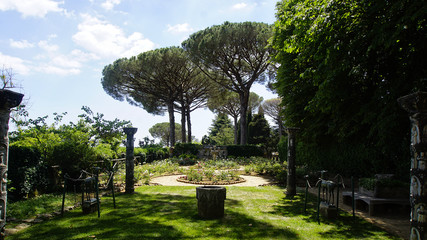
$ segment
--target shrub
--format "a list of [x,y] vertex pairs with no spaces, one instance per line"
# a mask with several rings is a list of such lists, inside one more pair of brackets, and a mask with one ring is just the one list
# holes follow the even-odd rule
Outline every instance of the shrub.
[[279,158],[281,162],[283,162],[287,161],[287,144],[288,139],[287,136],[282,136],[278,144],[278,148]]
[[34,192],[49,192],[50,190],[49,169],[47,164],[41,160],[40,152],[35,148],[19,146],[15,146],[11,145],[9,149],[8,184],[9,200],[19,200],[28,195],[35,195]]
[[201,145],[200,144],[188,143],[176,143],[174,147],[173,156],[179,156],[183,154],[190,154],[196,156],[198,156],[199,150],[201,147]]
[[259,156],[263,156],[264,154],[262,148],[258,146],[254,145],[227,145],[228,156],[229,155],[231,155],[235,157],[244,157]]
[[59,143],[54,147],[50,161],[52,165],[56,163],[60,166],[63,174],[67,173],[70,177],[74,178],[78,178],[81,170],[90,170],[90,168],[97,159],[97,156],[94,148],[92,148],[87,140],[88,139],[88,135],[84,133],[76,131],[71,133]]
[[150,163],[156,160],[161,160],[165,159],[169,157],[169,152],[167,148],[166,148],[151,147],[143,149],[146,151],[145,156],[145,161],[146,163]]
[[194,181],[199,182],[203,180],[203,174],[201,170],[196,170],[195,168],[191,167],[186,171],[187,180],[190,181]]

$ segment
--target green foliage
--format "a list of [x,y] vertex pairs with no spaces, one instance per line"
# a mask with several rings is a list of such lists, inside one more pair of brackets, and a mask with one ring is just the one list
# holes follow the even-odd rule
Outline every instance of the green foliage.
[[365,188],[367,190],[373,191],[375,189],[376,183],[376,179],[374,178],[360,178],[359,181],[359,186]]
[[[169,116],[170,132],[169,146],[174,146],[176,139],[175,128],[175,121],[174,114],[175,110],[179,110],[183,114],[189,116],[190,112],[203,105],[206,100],[206,92],[210,85],[205,77],[197,66],[193,64],[183,49],[178,47],[167,47],[144,52],[135,57],[118,59],[112,64],[105,66],[103,72],[102,84],[105,91],[114,98],[121,101],[126,100],[131,104],[143,108],[148,112],[153,114],[162,115],[167,110]],[[180,105],[176,109],[175,104]]]
[[70,177],[74,178],[78,178],[82,169],[89,170],[93,163],[98,159],[95,150],[88,144],[88,140],[89,134],[84,132],[76,131],[69,131],[64,134],[60,142],[53,148],[51,159],[48,160],[49,164],[56,164],[60,166],[63,174],[67,173]]
[[[58,184],[61,177],[57,172],[52,171],[52,166],[59,166],[60,174],[66,173],[75,178],[79,177],[81,169],[89,170],[96,161],[114,158],[118,157],[119,146],[124,139],[123,127],[129,126],[130,122],[116,119],[113,121],[103,119],[103,114],[95,114],[87,107],[82,107],[84,112],[77,123],[61,124],[61,121],[66,113],[60,114],[54,113],[54,123],[48,124],[48,116],[40,117],[36,119],[21,120],[16,122],[18,129],[10,134],[11,149],[15,148],[20,149],[29,149],[40,154],[38,159],[22,163],[21,170],[26,173],[19,180],[12,183],[18,186],[22,193],[28,193],[33,192],[37,189],[39,191],[52,191],[62,186],[50,186],[46,188],[47,182],[54,184]],[[49,170],[49,175],[44,173]],[[41,181],[45,187],[41,187]],[[27,159],[25,155],[22,159]]]
[[[103,196],[101,205],[102,209],[100,220],[96,220],[96,214],[83,215],[80,208],[66,213],[64,217],[58,217],[32,226],[7,237],[8,240],[25,239],[42,239],[46,240],[61,239],[86,239],[90,238],[105,239],[189,239],[197,240],[206,239],[228,240],[241,239],[306,239],[317,240],[326,238],[333,240],[344,239],[389,240],[398,238],[360,218],[353,219],[351,215],[344,212],[340,212],[339,224],[332,224],[327,221],[321,221],[319,225],[315,220],[316,212],[316,198],[309,195],[307,211],[303,216],[304,202],[304,194],[299,194],[292,199],[287,199],[282,187],[273,186],[269,187],[227,187],[227,198],[225,206],[226,217],[219,220],[200,220],[196,217],[197,207],[195,196],[195,186],[143,186],[135,189],[136,194],[119,194],[115,197],[117,208],[113,208],[113,201],[112,196]],[[60,207],[61,198],[56,199]],[[33,202],[33,208],[39,204]]]
[[5,68],[4,65],[3,66],[0,70],[0,78],[1,82],[3,85],[1,89],[9,88],[13,88],[14,86],[13,82],[14,78],[14,74],[11,68]]
[[[278,3],[275,28],[271,44],[277,51],[273,60],[280,65],[275,86],[282,99],[282,104],[286,107],[283,114],[287,125],[301,127],[299,140],[307,144],[303,150],[317,149],[317,153],[312,152],[310,158],[319,155],[327,155],[332,152],[338,156],[345,153],[335,152],[333,145],[352,144],[362,151],[362,146],[376,153],[368,160],[368,166],[374,164],[369,162],[384,159],[391,159],[395,171],[399,170],[395,163],[396,159],[405,159],[409,157],[407,147],[409,143],[408,118],[405,112],[401,110],[396,102],[397,98],[408,94],[413,91],[427,89],[425,79],[427,75],[426,64],[427,46],[421,43],[427,41],[426,18],[426,5],[419,1],[304,1],[289,0]],[[333,161],[333,156],[325,157],[324,161]]]
[[169,157],[169,148],[159,147],[149,147],[145,148],[134,148],[134,156],[139,158],[140,163],[150,163],[157,160],[161,160],[165,159]]
[[239,164],[236,160],[232,159],[221,159],[217,160],[209,159],[211,160],[207,160],[198,163],[198,166],[203,167],[204,165],[209,168],[222,169],[237,169],[239,168],[238,164]]
[[401,159],[393,158],[386,159],[378,149],[359,144],[347,143],[343,142],[338,145],[308,145],[301,142],[297,144],[296,154],[297,152],[297,165],[304,166],[310,171],[314,171],[327,170],[331,173],[340,174],[344,176],[371,176],[380,173],[394,173],[398,179],[406,179],[407,177],[409,166],[409,161],[402,161]]
[[8,176],[8,200],[18,200],[29,195],[29,196],[36,195],[36,192],[41,193],[47,192],[51,183],[49,176],[49,168],[47,164],[41,160],[39,151],[34,148],[22,146],[10,146],[9,149]]
[[197,156],[192,154],[181,154],[178,158],[174,158],[173,161],[178,163],[181,166],[189,166],[194,165],[197,161]]
[[[18,219],[24,220],[25,219],[34,218],[43,214],[50,214],[57,211],[60,211],[62,206],[62,195],[50,194],[45,194],[38,196],[31,199],[22,200],[17,202],[8,202],[7,209],[7,218],[12,217]],[[65,206],[73,206],[77,202],[76,199],[81,199],[81,196],[76,196],[71,194],[67,194],[65,200]]]
[[248,108],[250,89],[254,82],[263,82],[267,77],[267,71],[270,67],[270,58],[271,48],[267,48],[268,40],[272,34],[272,29],[270,25],[263,23],[250,22],[236,23],[225,22],[224,24],[213,26],[192,34],[187,40],[182,43],[182,47],[187,51],[194,62],[203,69],[203,72],[209,75],[209,78],[216,82],[223,88],[238,93],[239,95],[242,136],[240,144],[247,144],[246,116]]
[[[160,143],[163,145],[168,145],[170,141],[170,125],[167,121],[162,123],[158,123],[152,126],[149,130],[151,136],[155,138],[160,139]],[[182,128],[181,124],[175,123],[175,136],[177,141],[181,141],[182,140],[182,136],[180,134]]]
[[360,178],[359,181],[359,186],[363,187],[368,190],[373,191],[374,191],[376,187],[384,187],[397,188],[401,187],[405,188],[409,188],[409,184],[408,182],[404,182],[396,179],[390,178],[376,179],[378,178]]
[[268,122],[265,118],[263,114],[255,114],[250,122],[249,121],[248,128],[248,143],[251,144],[266,144],[269,142],[271,133],[270,132],[270,128]]
[[258,146],[254,145],[227,145],[228,156],[229,155],[236,157],[246,157],[259,156],[263,156],[264,154],[262,148]]
[[227,115],[223,114],[218,114],[214,120],[213,121],[212,125],[209,129],[209,133],[210,143],[214,145],[225,145],[232,144],[234,141],[234,136],[233,127],[231,122]]
[[288,144],[288,140],[287,136],[282,136],[277,146],[278,151],[279,155],[280,162],[287,162],[287,156]]
[[175,156],[179,156],[183,154],[190,154],[196,156],[198,155],[199,150],[201,147],[201,145],[200,144],[188,143],[176,143],[174,147],[173,154]]

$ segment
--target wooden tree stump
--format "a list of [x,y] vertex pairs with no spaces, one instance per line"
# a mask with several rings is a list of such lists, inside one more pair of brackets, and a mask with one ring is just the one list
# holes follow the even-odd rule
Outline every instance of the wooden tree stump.
[[218,186],[202,186],[196,188],[196,197],[198,200],[198,213],[201,218],[206,219],[213,219],[222,218],[224,215],[224,201],[226,198],[226,188]]

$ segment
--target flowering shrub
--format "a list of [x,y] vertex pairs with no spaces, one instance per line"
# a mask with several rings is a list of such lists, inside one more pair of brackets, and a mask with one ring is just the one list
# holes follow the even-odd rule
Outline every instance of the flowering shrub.
[[188,182],[189,181],[194,181],[199,182],[203,180],[203,171],[201,170],[196,170],[195,168],[191,167],[187,170],[186,174]]
[[208,168],[204,170],[204,174],[206,178],[210,181],[212,181],[214,179],[215,175],[215,170],[211,168]]
[[191,167],[185,172],[186,176],[182,177],[182,179],[190,181],[198,182],[207,181],[214,182],[235,181],[240,179],[238,172],[239,171],[233,170],[225,170],[215,171],[215,169],[211,168],[198,169],[197,166],[192,166],[194,167]]

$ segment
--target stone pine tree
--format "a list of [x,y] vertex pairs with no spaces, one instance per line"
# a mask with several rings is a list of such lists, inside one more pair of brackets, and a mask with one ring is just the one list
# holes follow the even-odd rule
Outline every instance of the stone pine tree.
[[188,67],[185,69],[188,74],[187,77],[181,79],[182,90],[178,99],[175,104],[177,112],[181,113],[181,136],[182,142],[190,142],[191,144],[192,139],[191,122],[191,118],[190,113],[199,108],[206,106],[207,101],[212,84],[211,83],[205,74],[203,74],[199,68],[195,65],[188,61]]
[[183,48],[188,52],[193,60],[204,72],[210,79],[229,91],[235,92],[239,95],[240,109],[240,116],[246,116],[241,118],[241,139],[240,144],[247,144],[247,131],[246,129],[247,121],[246,117],[248,109],[250,89],[254,82],[263,82],[267,77],[267,71],[271,65],[269,61],[272,50],[267,48],[268,40],[272,35],[272,29],[270,25],[263,23],[248,22],[236,23],[225,22],[224,24],[210,27],[191,35],[187,40],[182,43]]
[[[220,113],[224,113],[228,115],[233,119],[234,127],[234,144],[238,144],[239,135],[238,134],[239,130],[240,104],[239,95],[234,92],[225,90],[221,91],[212,91],[207,103],[208,108],[215,113],[219,114]],[[253,111],[259,107],[261,103],[263,98],[258,96],[255,92],[250,92],[249,102],[248,107],[249,112]]]
[[[163,123],[158,123],[152,126],[149,130],[149,132],[153,138],[160,139],[160,144],[170,146],[170,132],[169,123],[167,122],[161,122]],[[177,123],[175,123],[176,139],[177,142],[181,141],[181,137],[180,137],[179,133],[181,130],[181,125]]]
[[170,144],[172,147],[175,143],[175,119],[174,114],[175,108],[174,103],[179,100],[181,93],[185,90],[187,79],[194,77],[195,69],[190,67],[191,62],[182,48],[176,47],[168,47],[145,52],[140,54],[136,57],[120,59],[109,65],[104,68],[103,73],[102,84],[105,91],[114,98],[122,101],[125,99],[131,104],[142,107],[149,112],[155,114],[160,114],[167,111],[169,116],[170,132]]
[[277,125],[278,127],[279,138],[281,138],[283,130],[283,122],[282,118],[280,114],[284,108],[281,104],[281,99],[279,98],[275,98],[266,100],[262,103],[262,107],[266,115],[272,118]]

